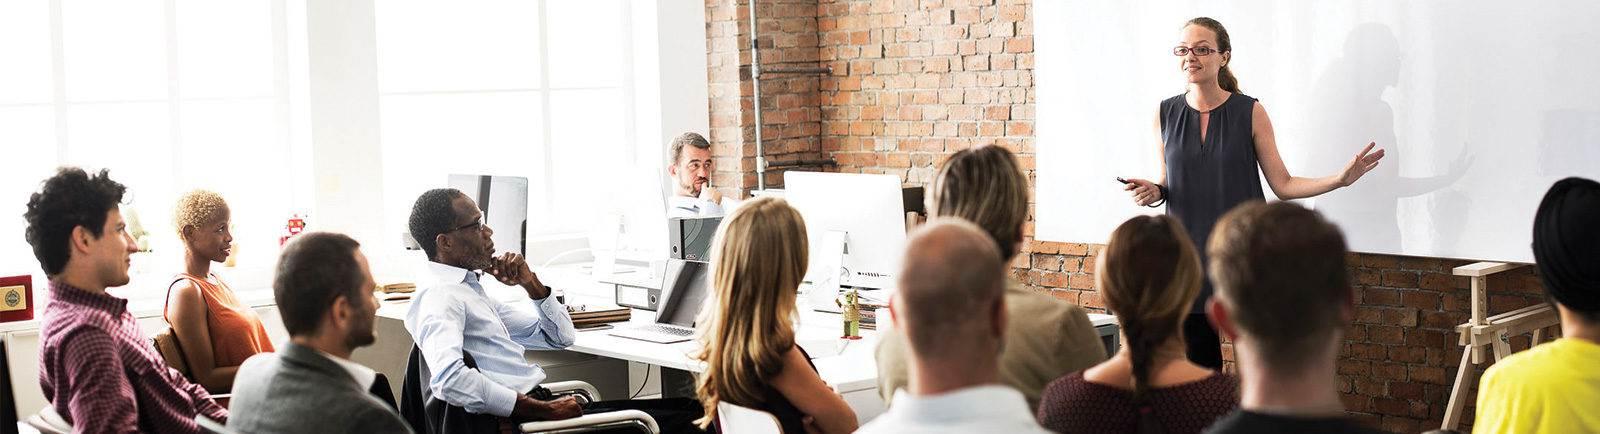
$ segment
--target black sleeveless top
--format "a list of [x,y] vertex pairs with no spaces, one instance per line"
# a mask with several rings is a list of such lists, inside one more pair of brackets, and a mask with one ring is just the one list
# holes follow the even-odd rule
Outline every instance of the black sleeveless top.
[[[803,420],[806,415],[794,405],[776,389],[768,387],[765,401],[755,405],[747,405],[747,407],[769,413],[778,421],[784,434],[805,434],[805,429]],[[816,368],[809,355],[801,346],[795,345],[815,373]]]
[[[1187,104],[1184,93],[1160,102],[1161,137],[1165,145],[1166,179],[1168,190],[1167,213],[1178,219],[1185,227],[1201,258],[1203,267],[1208,262],[1205,252],[1205,246],[1214,225],[1223,214],[1245,201],[1264,199],[1260,178],[1252,126],[1253,109],[1257,99],[1235,92],[1229,98],[1210,112],[1205,139],[1201,139],[1200,112]],[[1204,313],[1204,304],[1213,292],[1211,281],[1207,278],[1193,306],[1192,313]]]

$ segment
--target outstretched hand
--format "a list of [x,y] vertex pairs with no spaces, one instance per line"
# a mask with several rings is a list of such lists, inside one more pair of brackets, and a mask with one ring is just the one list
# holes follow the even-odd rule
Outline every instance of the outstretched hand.
[[1340,186],[1347,187],[1353,184],[1363,176],[1377,166],[1384,155],[1384,149],[1379,149],[1373,153],[1375,142],[1369,142],[1344,168],[1339,178]]

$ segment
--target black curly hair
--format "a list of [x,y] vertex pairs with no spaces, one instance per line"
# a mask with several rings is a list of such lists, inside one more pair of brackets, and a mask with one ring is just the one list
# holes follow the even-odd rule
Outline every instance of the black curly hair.
[[69,239],[74,228],[82,226],[97,238],[103,236],[102,231],[109,211],[119,206],[127,189],[124,185],[110,179],[107,170],[103,169],[92,176],[82,169],[75,167],[61,167],[55,175],[43,181],[41,190],[31,195],[24,216],[28,224],[25,237],[46,274],[52,276],[62,272],[70,257]]
[[412,237],[424,251],[429,259],[436,259],[437,247],[437,236],[451,230],[458,218],[453,207],[453,200],[466,195],[460,191],[452,188],[440,188],[424,192],[415,202],[409,218],[408,228]]

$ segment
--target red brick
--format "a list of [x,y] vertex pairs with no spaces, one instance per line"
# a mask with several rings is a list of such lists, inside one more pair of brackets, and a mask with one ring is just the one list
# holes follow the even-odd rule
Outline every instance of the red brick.
[[1388,287],[1407,288],[1414,288],[1418,286],[1418,276],[1416,272],[1400,271],[1382,271],[1382,277],[1381,284]]

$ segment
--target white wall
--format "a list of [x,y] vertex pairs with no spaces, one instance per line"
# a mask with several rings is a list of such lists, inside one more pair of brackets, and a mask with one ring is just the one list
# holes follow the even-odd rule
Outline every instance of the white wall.
[[1150,127],[1159,101],[1185,91],[1176,56],[1170,54],[1184,22],[1200,15],[1219,19],[1230,31],[1234,50],[1232,64],[1244,93],[1259,99],[1270,114],[1281,154],[1293,175],[1321,177],[1334,173],[1371,140],[1388,153],[1379,167],[1353,187],[1305,201],[1329,216],[1344,229],[1353,251],[1423,256],[1531,262],[1531,221],[1537,203],[1552,182],[1566,176],[1600,177],[1600,82],[1593,78],[1600,61],[1593,53],[1600,34],[1592,19],[1600,15],[1600,3],[1571,0],[1527,4],[1481,0],[1450,2],[1398,2],[1375,0],[1280,2],[1261,0],[1148,2],[1036,2],[1038,120],[1038,239],[1101,243],[1122,220],[1139,213],[1160,212],[1136,207],[1113,178],[1159,176],[1158,142]]

